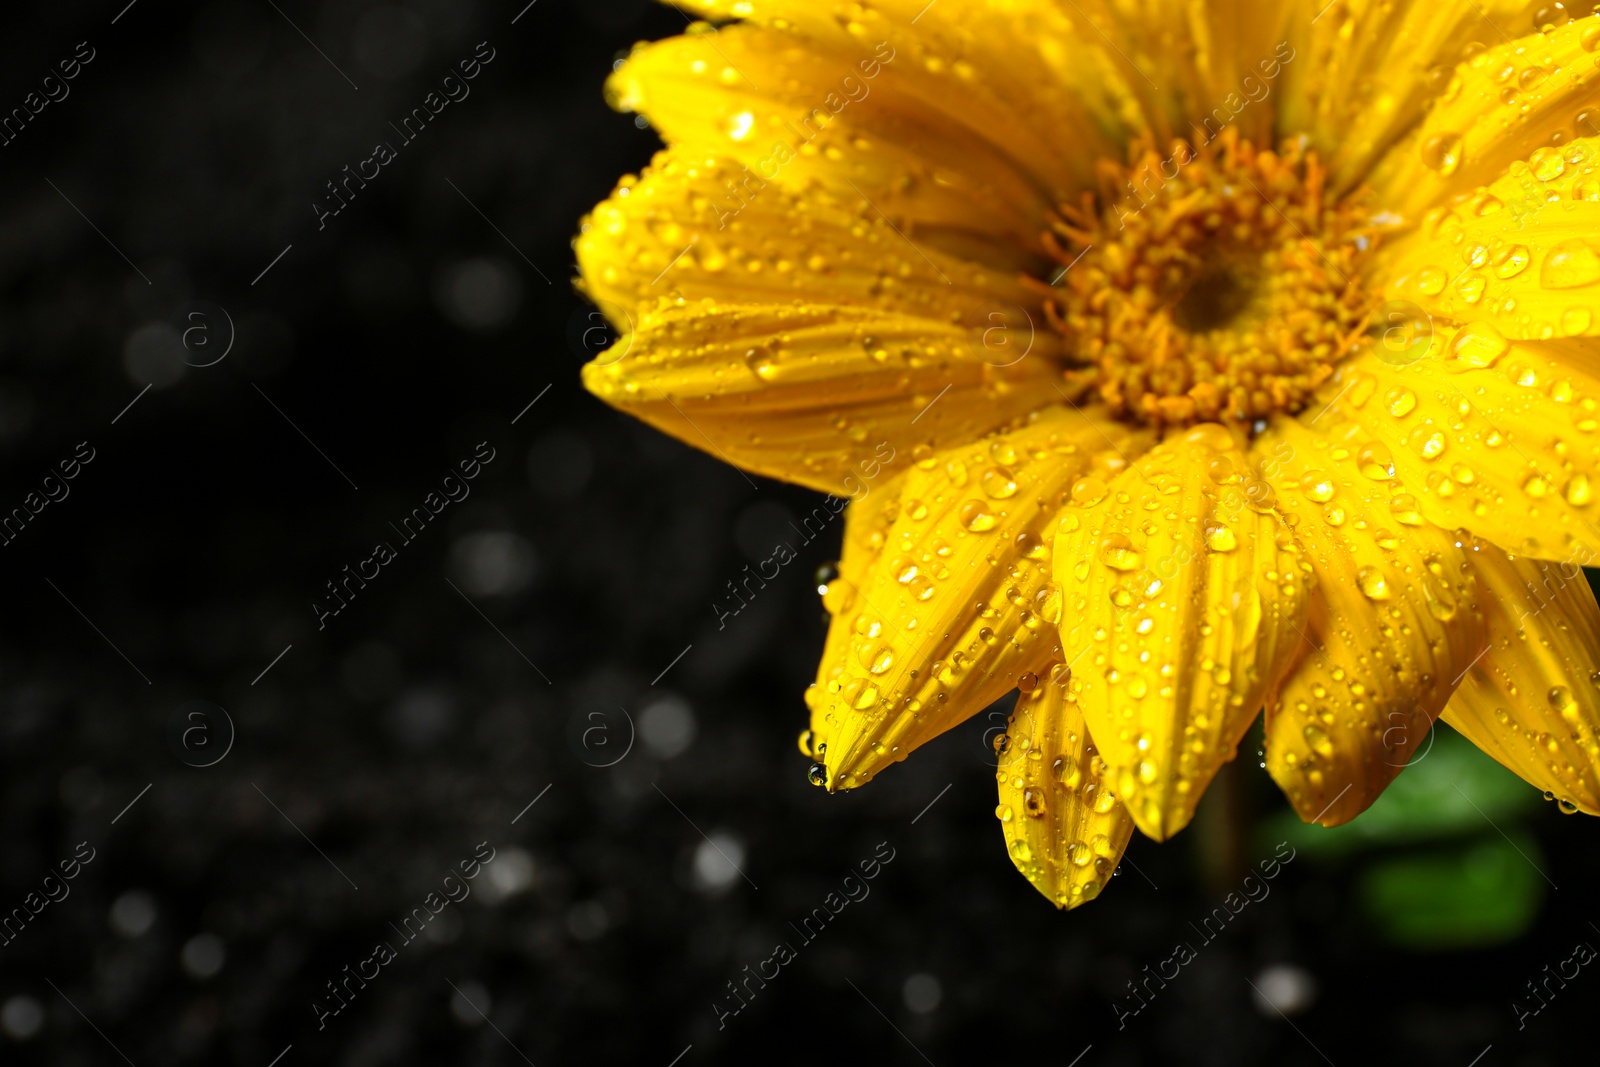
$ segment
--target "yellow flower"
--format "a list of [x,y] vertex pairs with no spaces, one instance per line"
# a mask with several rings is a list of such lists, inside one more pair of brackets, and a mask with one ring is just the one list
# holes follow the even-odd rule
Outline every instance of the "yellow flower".
[[853,788],[1015,688],[1022,692],[1000,751],[998,812],[1013,862],[1053,903],[1070,908],[1099,894],[1135,828],[1162,840],[1187,824],[1204,789],[1265,707],[1265,764],[1302,818],[1332,827],[1360,814],[1414,755],[1439,716],[1566,809],[1600,813],[1600,612],[1580,570],[1600,549],[1600,21],[1514,0],[871,0],[695,0],[681,5],[712,21],[634,51],[609,80],[611,102],[648,118],[669,146],[587,217],[575,244],[584,286],[625,333],[584,371],[586,387],[611,404],[744,469],[850,498],[838,575],[823,593],[832,620],[801,744],[828,790]]

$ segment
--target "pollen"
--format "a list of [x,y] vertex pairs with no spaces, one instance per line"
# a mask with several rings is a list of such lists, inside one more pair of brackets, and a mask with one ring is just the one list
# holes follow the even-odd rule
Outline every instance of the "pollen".
[[1101,195],[1086,193],[1080,206],[1063,206],[1044,241],[1060,262],[1045,308],[1052,325],[1066,338],[1077,368],[1069,373],[1093,387],[1111,410],[1125,420],[1163,427],[1222,420],[1248,423],[1275,413],[1298,412],[1360,338],[1376,301],[1360,282],[1360,270],[1377,237],[1356,196],[1330,199],[1319,159],[1292,140],[1275,151],[1258,149],[1229,130],[1202,149],[1177,140],[1165,156],[1144,145],[1130,152],[1131,164],[1101,163]]

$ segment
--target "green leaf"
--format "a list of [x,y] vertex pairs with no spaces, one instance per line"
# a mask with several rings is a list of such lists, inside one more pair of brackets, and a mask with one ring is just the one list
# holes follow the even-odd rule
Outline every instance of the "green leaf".
[[1509,840],[1491,831],[1487,836],[1440,851],[1379,862],[1362,872],[1356,886],[1363,912],[1388,940],[1411,949],[1432,949],[1477,946],[1512,940],[1529,928],[1543,900],[1546,883],[1534,864],[1542,863],[1536,843],[1524,834]]

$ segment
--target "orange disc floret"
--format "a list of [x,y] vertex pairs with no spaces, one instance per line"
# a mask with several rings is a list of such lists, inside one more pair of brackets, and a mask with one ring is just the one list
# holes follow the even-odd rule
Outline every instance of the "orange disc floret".
[[1326,195],[1324,172],[1315,154],[1291,140],[1275,151],[1259,149],[1229,130],[1201,149],[1177,140],[1165,158],[1149,147],[1134,150],[1129,166],[1101,165],[1102,195],[1086,194],[1080,207],[1063,206],[1044,242],[1064,265],[1050,290],[1049,320],[1065,337],[1111,411],[1153,425],[1181,425],[1226,419],[1245,422],[1302,408],[1363,329],[1375,300],[1360,283],[1360,267],[1376,240],[1355,196],[1332,203]]

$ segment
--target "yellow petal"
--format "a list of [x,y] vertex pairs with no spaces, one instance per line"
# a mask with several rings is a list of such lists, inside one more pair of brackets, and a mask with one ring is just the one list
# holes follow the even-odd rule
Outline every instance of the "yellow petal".
[[898,72],[918,59],[890,38],[858,41],[846,57],[826,54],[794,35],[753,25],[735,25],[714,33],[698,33],[638,47],[606,84],[613,106],[646,115],[667,142],[732,157],[764,178],[798,189],[819,185],[894,219],[911,242],[938,244],[933,234],[949,231],[983,247],[999,262],[1016,262],[1018,248],[1045,255],[1040,238],[1050,208],[1064,197],[1064,189],[1045,185],[1003,146],[956,114],[958,97],[925,95]]
[[[877,308],[970,327],[991,328],[998,314],[1040,324],[1035,353],[1059,350],[1059,339],[1045,328],[1040,298],[1012,272],[990,270],[930,248],[920,250],[852,193],[840,199],[822,186],[801,193],[770,181],[732,160],[684,147],[661,151],[639,177],[629,177],[584,220],[574,244],[586,291],[625,324],[664,299],[692,302],[708,298],[734,303],[818,303]],[[990,333],[993,342],[1015,341],[1017,352],[1027,345],[1025,325],[1014,339]]]
[[1287,38],[1294,4],[1283,0],[1084,0],[1067,5],[1079,29],[1078,50],[1093,55],[1098,50],[1104,58],[1094,71],[1117,97],[1129,99],[1128,111],[1145,116],[1155,142],[1166,146],[1174,136],[1199,144],[1215,138],[1226,126],[1264,146],[1273,139],[1273,105],[1268,100],[1286,68],[1283,60],[1294,55]]
[[888,41],[917,60],[894,71],[912,91],[949,109],[951,117],[994,139],[1041,172],[1044,183],[1071,176],[1088,185],[1087,165],[1097,157],[1121,155],[1105,138],[1149,134],[1164,145],[1172,136],[1229,125],[1260,141],[1270,139],[1272,110],[1258,93],[1278,75],[1273,50],[1284,37],[1291,4],[1280,0],[1076,0],[1008,0],[1004,3],[927,2],[923,0],[886,0],[870,5],[812,0],[693,0],[684,6],[715,19],[741,18],[792,32],[840,63],[859,52],[863,42]]
[[1452,536],[1415,516],[1413,489],[1397,471],[1387,448],[1348,423],[1320,437],[1291,419],[1280,419],[1256,443],[1252,456],[1274,485],[1279,508],[1293,524],[1318,585],[1306,631],[1317,650],[1305,656],[1268,702],[1266,721],[1267,767],[1303,819],[1329,826],[1345,823],[1367,808],[1410,759],[1486,641],[1477,588],[1463,550]]
[[642,313],[636,331],[583,368],[584,385],[607,403],[743,469],[853,498],[864,483],[908,464],[915,454],[966,442],[1059,398],[1057,364],[1034,353],[1018,358],[984,340],[983,332],[871,309],[818,306],[724,305],[709,302]]
[[1511,557],[1484,544],[1474,553],[1473,561],[1493,642],[1467,675],[1443,713],[1444,720],[1517,775],[1560,802],[1563,810],[1600,814],[1600,624],[1600,609],[1580,567]]
[[[1421,0],[1327,0],[1300,6],[1302,20],[1291,40],[1298,54],[1286,67],[1278,99],[1278,131],[1305,132],[1326,155],[1335,188],[1344,191],[1364,182],[1373,166],[1422,118],[1434,97],[1449,85],[1452,67],[1491,46],[1532,31],[1526,0],[1473,0],[1460,4]],[[1400,185],[1391,182],[1382,187],[1385,196]]]
[[1013,864],[1056,907],[1070,909],[1095,898],[1106,887],[1127,846],[1135,823],[1108,788],[1106,764],[1100,759],[1078,705],[1068,696],[1066,664],[1057,663],[1042,675],[1031,693],[1021,693],[1008,727],[997,770],[999,800],[996,810]]
[[1256,717],[1266,693],[1305,648],[1301,636],[1310,588],[1292,536],[1260,494],[1267,486],[1244,484],[1245,458],[1226,429],[1206,424],[1161,444],[1110,483],[1077,488],[1055,531],[1054,574],[1064,596],[1062,645],[1073,672],[1071,689],[1112,772],[1111,787],[1145,834],[1163,840],[1186,825],[1207,785]]
[[[844,528],[836,576],[818,588],[822,604],[830,616],[853,618],[870,592],[868,587],[898,514],[906,477],[904,473],[862,486],[862,493],[843,510]],[[849,654],[854,634],[850,627],[834,624],[828,627],[821,663],[842,663]],[[829,500],[800,519],[803,536],[811,540],[821,536],[830,524],[836,500]],[[808,728],[803,735],[801,751],[815,760],[825,760],[827,751],[817,752],[819,740],[825,747],[826,739],[817,737],[815,730]],[[813,700],[813,692],[807,691],[807,704]],[[823,771],[819,764],[814,770],[819,777]]]
[[1509,342],[1486,322],[1459,329],[1440,329],[1425,357],[1393,366],[1380,357],[1382,346],[1348,361],[1323,391],[1336,398],[1321,424],[1352,418],[1385,445],[1421,516],[1446,529],[1465,528],[1515,554],[1574,560],[1582,565],[1600,562],[1600,384],[1600,377],[1579,368],[1596,366],[1592,341]]
[[851,788],[867,782],[884,767],[974,714],[1060,658],[1055,625],[1061,616],[1061,597],[1050,577],[1049,525],[1074,483],[1089,474],[1106,479],[1147,441],[1097,413],[1087,414],[1059,406],[1042,411],[1021,429],[929,456],[907,470],[896,516],[883,548],[857,598],[832,619],[827,655],[807,696],[815,738],[825,746],[829,789]]
[[[1483,191],[1430,212],[1419,231],[1387,252],[1379,273],[1390,280],[1386,292],[1393,298],[1414,303],[1430,315],[1459,323],[1487,323],[1508,339],[1544,339],[1600,335],[1600,137],[1586,137],[1562,146],[1540,148]],[[1592,114],[1600,124],[1600,106]]]
[[[811,94],[820,98],[847,74],[856,74],[871,94],[883,94],[884,100],[861,99],[870,108],[889,108],[915,115],[918,123],[931,129],[950,124],[1000,147],[1041,186],[1060,200],[1068,189],[1092,184],[1094,158],[1115,154],[1120,110],[1106,82],[1137,76],[1124,60],[1116,58],[1073,9],[1054,0],[1011,0],[1003,5],[950,2],[929,5],[925,0],[884,0],[870,6],[838,0],[694,0],[685,6],[712,19],[740,18],[783,33],[826,60],[832,76]],[[858,62],[883,41],[894,56],[874,79],[864,78]],[[1115,34],[1114,22],[1102,15],[1098,23]],[[985,32],[973,33],[973,19],[982,19]]]
[[[1456,194],[1467,193],[1504,175],[1541,146],[1548,146],[1512,194],[1517,200],[1542,202],[1544,192],[1565,194],[1574,166],[1557,145],[1600,133],[1600,113],[1595,107],[1597,25],[1591,17],[1574,20],[1541,35],[1519,17],[1503,22],[1515,39],[1508,41],[1485,23],[1473,5],[1427,4],[1435,12],[1448,12],[1489,32],[1478,36],[1492,45],[1438,79],[1437,95],[1422,122],[1390,152],[1371,180],[1383,208],[1412,217]],[[1568,176],[1544,175],[1565,163]],[[1510,207],[1507,190],[1495,194]]]
[[[904,473],[864,487],[861,494],[845,508],[841,553],[837,566],[838,576],[818,590],[825,608],[832,616],[850,610],[859,603],[860,590],[870,582],[875,565],[888,541],[888,535],[899,512],[899,506],[905,483]],[[818,536],[832,509],[828,504],[825,511],[814,511],[800,520],[803,537],[814,538]]]

